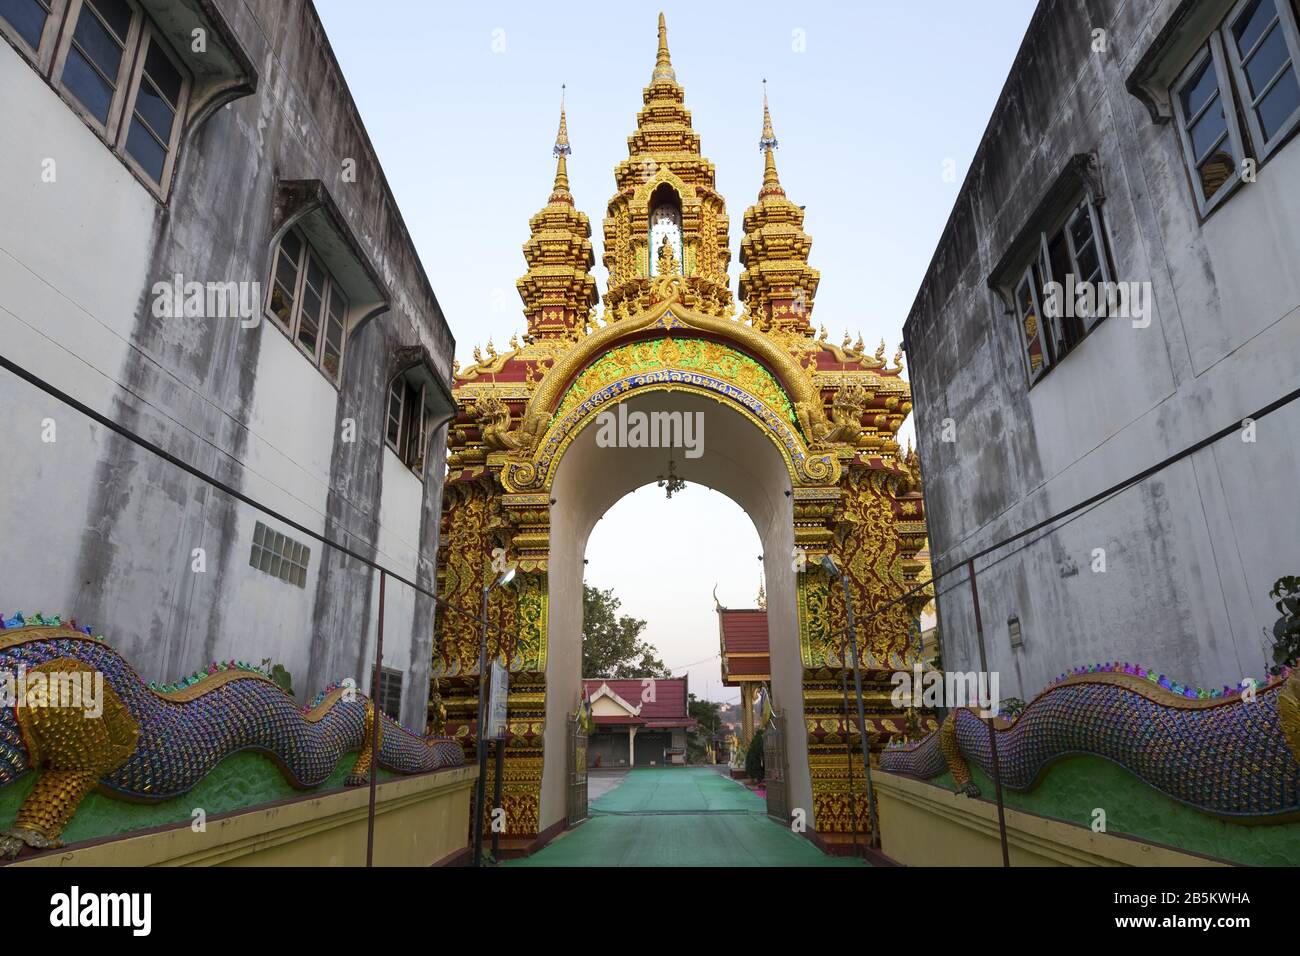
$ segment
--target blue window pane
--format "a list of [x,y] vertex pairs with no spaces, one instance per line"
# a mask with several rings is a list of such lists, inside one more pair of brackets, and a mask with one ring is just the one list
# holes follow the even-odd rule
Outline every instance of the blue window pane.
[[1266,140],[1270,140],[1279,132],[1300,106],[1300,92],[1294,67],[1282,77],[1257,106],[1257,112]]
[[1223,137],[1227,130],[1227,124],[1221,103],[1214,103],[1188,132],[1196,158],[1200,158]]
[[0,17],[9,22],[19,35],[34,49],[39,46],[40,40],[48,14],[44,7],[36,0],[0,0]]
[[164,142],[170,142],[174,113],[172,106],[165,101],[146,76],[141,79],[135,110]]
[[63,75],[63,84],[87,109],[102,124],[107,122],[113,92],[113,88],[100,76],[78,50],[74,49],[69,51]]
[[83,9],[74,32],[74,38],[83,51],[99,68],[104,75],[112,81],[116,82],[122,58],[122,45],[88,9]]
[[131,11],[129,5],[123,0],[87,0],[96,10],[123,43],[125,43],[131,20]]
[[1243,57],[1250,51],[1276,16],[1274,0],[1258,0],[1249,6],[1233,24],[1232,31],[1240,53]]
[[1218,91],[1218,79],[1212,58],[1207,58],[1206,62],[1192,79],[1184,85],[1181,94],[1184,115],[1189,122]]
[[133,117],[126,144],[127,151],[154,181],[161,183],[167,152],[144,127],[138,117]]
[[1258,49],[1245,64],[1245,69],[1249,82],[1251,99],[1257,98],[1290,57],[1284,32],[1280,24],[1274,27]]
[[159,46],[157,42],[151,42],[145,63],[145,73],[152,81],[157,89],[172,106],[178,106],[182,84],[181,75],[168,57]]

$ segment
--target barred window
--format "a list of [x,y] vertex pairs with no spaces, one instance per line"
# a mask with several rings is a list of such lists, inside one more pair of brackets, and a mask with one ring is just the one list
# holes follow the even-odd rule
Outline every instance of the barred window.
[[[380,669],[379,682],[378,704],[381,711],[395,721],[400,721],[403,675],[402,671],[390,668],[384,667]],[[373,688],[374,684],[373,679],[369,687]]]

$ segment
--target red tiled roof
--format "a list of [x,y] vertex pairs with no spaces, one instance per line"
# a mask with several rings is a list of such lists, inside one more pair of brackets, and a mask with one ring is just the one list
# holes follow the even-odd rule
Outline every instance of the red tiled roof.
[[769,650],[769,640],[767,618],[767,611],[760,609],[742,609],[719,611],[726,650],[729,654],[748,653],[758,653],[767,654]]
[[[610,690],[634,707],[641,706],[639,717],[647,722],[658,719],[676,720],[689,719],[687,707],[687,678],[660,678],[653,680],[654,700],[643,700],[643,693],[647,687],[641,679],[611,680],[585,678],[583,682],[587,695],[593,697],[602,685],[608,684]],[[602,723],[609,718],[598,718]]]
[[721,649],[723,653],[722,674],[725,686],[737,686],[741,678],[768,679],[770,674],[769,636],[766,609],[719,609]]

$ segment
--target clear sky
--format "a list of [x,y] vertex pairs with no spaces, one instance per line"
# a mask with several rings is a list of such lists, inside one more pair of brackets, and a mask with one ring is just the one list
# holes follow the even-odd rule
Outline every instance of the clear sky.
[[[477,343],[503,347],[524,322],[514,282],[523,272],[528,218],[545,204],[552,182],[561,83],[567,85],[571,192],[592,223],[601,294],[608,275],[600,264],[601,223],[655,59],[658,11],[665,11],[673,65],[730,215],[733,290],[738,279],[741,220],[761,184],[761,80],[767,78],[782,182],[791,200],[806,206],[805,228],[813,240],[811,264],[822,273],[812,318],[838,342],[846,329],[874,347],[883,337],[892,358],[913,299],[1036,4],[1034,0],[871,0],[867,2],[685,2],[447,3],[422,0],[316,0],[322,20],[454,336],[462,366]],[[670,666],[690,669],[692,691],[719,699],[739,699],[720,685],[712,588],[729,607],[752,606],[761,568],[758,535],[741,509],[717,493],[697,486],[668,502],[652,486],[623,499],[600,521],[588,545],[588,582],[617,591],[626,611],[649,621],[647,635]]]

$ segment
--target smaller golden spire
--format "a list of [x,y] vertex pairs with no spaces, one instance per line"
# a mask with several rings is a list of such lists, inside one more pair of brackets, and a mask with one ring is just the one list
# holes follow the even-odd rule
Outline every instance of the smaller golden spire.
[[760,201],[771,196],[785,196],[784,190],[780,183],[775,163],[774,153],[779,145],[773,129],[767,95],[766,79],[763,79],[764,123],[759,145],[761,150],[765,155],[765,166],[763,182],[759,194]]
[[564,202],[572,204],[572,200],[567,173],[567,157],[571,152],[567,129],[567,123],[564,102],[565,88],[562,84],[562,96],[560,120],[555,144],[553,148],[553,154],[557,159],[556,173],[552,193],[549,198],[549,202]]
[[778,148],[779,144],[774,133],[768,102],[767,89],[767,80],[763,78],[763,105],[764,119],[763,128],[759,145],[761,150],[769,152]]
[[571,154],[571,147],[569,142],[565,109],[565,95],[566,85],[562,85],[562,94],[560,119],[557,137],[553,150],[555,156]]
[[676,84],[676,77],[671,63],[667,40],[666,22],[664,14],[660,12],[658,22],[658,49],[656,63],[652,76],[651,86],[662,80]]

